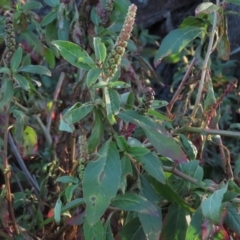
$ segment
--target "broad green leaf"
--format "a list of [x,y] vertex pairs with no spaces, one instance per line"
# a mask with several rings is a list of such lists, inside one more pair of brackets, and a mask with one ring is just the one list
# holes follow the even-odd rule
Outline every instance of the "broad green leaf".
[[164,172],[162,168],[162,164],[160,160],[153,154],[151,153],[149,153],[143,156],[136,157],[137,161],[139,161],[142,165],[142,166],[148,173],[150,175],[160,182],[164,184],[166,182],[166,178]]
[[196,27],[203,27],[203,28],[207,26],[207,25],[211,23],[207,22],[207,20],[200,17],[188,16],[190,17],[185,18],[181,24],[180,23],[180,28],[185,28],[189,26]]
[[72,176],[62,176],[58,178],[57,177],[56,182],[67,183],[73,183],[77,184],[78,183],[78,179]]
[[129,147],[127,151],[127,152],[135,157],[140,157],[145,155],[150,152],[150,150],[144,147],[140,146],[131,146],[133,147]]
[[162,227],[162,215],[161,208],[157,206],[156,205],[157,202],[159,202],[159,196],[157,195],[152,187],[144,176],[141,176],[141,181],[142,187],[140,191],[140,194],[154,204],[158,210],[158,212],[159,216],[148,215],[146,214],[138,213],[139,219],[142,225],[142,227],[148,240],[152,240],[159,239]]
[[170,32],[163,40],[155,56],[154,61],[154,65],[156,66],[160,63],[163,58],[172,54],[176,54],[182,51],[190,42],[202,34],[203,29],[196,27],[187,27],[183,29],[176,29]]
[[4,109],[4,105],[5,106],[11,101],[14,94],[13,82],[7,78],[4,78],[2,82],[1,88],[0,91],[0,111],[1,113]]
[[121,167],[122,171],[121,176],[121,180],[120,184],[119,189],[121,189],[122,193],[125,194],[125,191],[127,187],[127,179],[126,179],[128,175],[133,175],[133,171],[131,163],[131,161],[127,155],[124,155],[121,159]]
[[91,135],[89,139],[88,140],[88,148],[90,153],[94,151],[101,142],[103,136],[104,130],[104,118],[103,114],[99,111],[94,109],[94,127],[93,127]]
[[104,234],[104,228],[101,221],[100,220],[93,225],[89,224],[86,218],[83,225],[83,228],[85,240],[106,240],[103,238]]
[[23,136],[23,147],[24,147],[23,151],[23,155],[26,156],[35,154],[35,148],[37,144],[37,134],[33,128],[29,126],[28,126],[24,129]]
[[126,193],[123,195],[118,195],[114,198],[112,200],[111,204],[116,207],[122,210],[129,211],[135,211],[141,213],[147,214],[155,216],[159,216],[158,212],[155,206],[149,201],[145,198],[141,196],[134,193]]
[[42,27],[47,25],[54,21],[57,17],[57,11],[52,11],[50,12],[46,15],[44,17],[41,22],[41,25]]
[[128,147],[128,144],[126,140],[123,136],[120,136],[116,134],[115,136],[114,134],[114,137],[117,143],[118,148],[122,151],[126,151]]
[[126,109],[132,109],[132,108],[134,104],[134,100],[135,98],[133,93],[131,92],[127,92],[122,94],[121,93],[120,98],[121,106],[125,108]]
[[85,169],[83,181],[83,194],[86,205],[86,216],[88,221],[90,225],[94,225],[100,218],[110,204],[111,200],[117,193],[120,182],[121,175],[121,171],[120,158],[116,147],[111,139],[104,144],[98,153],[98,160],[89,162]]
[[59,41],[68,41],[69,39],[70,23],[70,22],[66,17],[62,16],[62,20],[59,16],[59,10],[58,13],[58,25],[57,32]]
[[[84,202],[82,198],[79,198],[75,199],[68,203],[63,207],[61,209],[61,213],[63,213],[70,210],[74,208],[76,208],[83,204],[84,204]],[[48,224],[54,220],[54,217],[52,217],[45,220],[45,221],[40,224],[40,228],[41,227],[45,225]]]
[[239,236],[240,236],[240,216],[238,211],[235,205],[231,203],[228,203],[227,208],[227,214],[225,219],[225,223],[228,227],[229,228]]
[[155,148],[159,154],[163,156],[168,157],[174,160],[176,160],[180,162],[186,162],[187,160],[186,156],[182,150],[179,144],[170,136],[169,136],[167,132],[163,126],[140,114],[135,111],[129,110],[128,111],[122,112],[117,115],[126,122],[131,122],[144,129],[144,131],[146,135],[151,143]]
[[113,234],[111,228],[111,218],[114,213],[113,211],[109,216],[107,220],[104,225],[104,240],[114,240]]
[[202,227],[203,219],[204,219],[201,211],[200,206],[194,213],[192,216],[190,224],[187,229],[187,231],[185,240],[201,240],[202,238]]
[[121,238],[119,239],[124,240],[146,240],[146,235],[144,233],[143,229],[141,225],[141,223],[138,218],[134,218],[125,225],[124,225],[119,234]]
[[66,123],[64,120],[64,119],[61,118],[60,120],[59,129],[60,131],[64,131],[72,133],[74,132],[75,128],[73,124]]
[[[181,171],[187,175],[201,182],[203,178],[203,170],[201,166],[199,166],[199,161],[195,160],[194,160],[187,163],[181,163],[179,166]],[[188,181],[185,181],[185,183],[190,191],[190,189],[198,188],[197,187],[197,186],[193,184]]]
[[0,73],[4,73],[9,74],[11,73],[10,69],[6,67],[1,67],[0,69]]
[[195,15],[204,14],[209,14],[219,9],[220,7],[210,2],[204,2],[200,4],[199,4],[195,10]]
[[29,82],[23,75],[19,74],[14,74],[16,75],[13,75],[14,80],[18,83],[21,88],[27,91],[31,90],[30,89],[30,85]]
[[55,41],[52,42],[52,43],[60,52],[63,58],[74,66],[87,70],[89,70],[97,67],[95,63],[85,50],[84,50],[79,46],[78,45],[67,41],[57,40]]
[[26,4],[21,5],[21,10],[26,11],[32,10],[34,9],[38,9],[42,8],[42,4],[40,2],[34,1],[30,1],[28,2],[24,3]]
[[45,48],[45,56],[44,54],[45,59],[49,66],[49,68],[53,69],[55,66],[55,57],[53,51],[49,48]]
[[92,69],[88,71],[86,79],[86,83],[89,89],[96,81],[97,81],[99,77],[102,72],[102,69],[96,68],[97,69]]
[[161,121],[170,121],[170,119],[159,112],[158,112],[153,109],[149,109],[147,113],[148,115],[153,116],[157,119]]
[[161,234],[161,239],[177,239],[181,240],[185,239],[188,225],[186,219],[186,210],[177,205],[170,205],[169,209],[168,207],[168,212],[163,224],[163,226]]
[[153,109],[156,109],[164,107],[168,105],[169,103],[166,101],[154,100],[151,106]]
[[19,67],[22,60],[23,51],[21,47],[18,47],[18,48],[13,55],[13,56],[10,62],[10,66],[12,71],[15,72]]
[[84,105],[86,104],[81,105],[81,103],[75,103],[71,108],[67,110],[65,114],[64,113],[63,118],[66,123],[73,124],[79,121],[85,117],[85,116],[91,112],[94,106],[95,105]]
[[59,224],[61,220],[62,203],[61,199],[59,197],[55,205],[54,210],[54,219],[57,224]]
[[[104,95],[106,107],[107,116],[109,121],[112,125],[116,123],[116,118],[115,120],[114,114],[113,107],[117,107],[118,102],[119,103],[119,107],[120,107],[120,103],[119,99],[117,100],[116,98],[115,102],[112,102],[111,100],[109,91],[107,87],[104,87]],[[114,94],[113,97],[115,96]]]
[[51,73],[46,67],[38,65],[29,65],[21,67],[18,70],[18,72],[25,72],[29,73],[38,74],[42,75],[51,76]]
[[152,130],[145,130],[144,128],[144,131],[147,137],[151,143],[155,148],[158,153],[165,157],[171,158],[172,160],[177,161],[180,163],[183,162],[187,162],[187,160],[186,156],[182,150],[180,146],[172,137],[163,135],[155,130],[151,129]]
[[119,81],[115,81],[113,82],[109,82],[108,86],[111,88],[115,88],[119,89],[124,88],[130,88],[131,86],[131,85],[125,82]]
[[103,63],[105,61],[106,55],[106,48],[104,44],[99,37],[94,37],[93,39],[94,51],[96,56],[96,60],[97,60]]
[[162,184],[162,183],[157,181],[153,178],[152,177],[148,177],[149,181],[156,191],[157,193],[165,198],[170,202],[175,204],[175,203],[181,207],[190,211],[193,212],[193,209],[189,206],[187,202],[185,202],[183,198],[179,195],[167,184]]
[[58,0],[44,0],[44,2],[48,5],[53,8],[57,7],[60,3],[60,1]]
[[69,202],[70,202],[73,196],[74,191],[78,188],[79,188],[79,184],[75,184],[77,185],[68,185],[66,189],[65,190],[66,201]]
[[110,101],[111,103],[111,108],[114,115],[119,113],[120,107],[120,99],[119,95],[117,91],[113,89],[108,89]]
[[198,152],[197,148],[195,146],[185,135],[181,134],[179,134],[180,139],[181,143],[182,146],[185,153],[186,153],[190,160],[195,160],[197,156]]
[[227,183],[224,187],[216,191],[205,200],[201,203],[201,207],[203,215],[210,220],[215,224],[220,224],[222,211],[222,203],[223,197],[228,188],[228,184]]

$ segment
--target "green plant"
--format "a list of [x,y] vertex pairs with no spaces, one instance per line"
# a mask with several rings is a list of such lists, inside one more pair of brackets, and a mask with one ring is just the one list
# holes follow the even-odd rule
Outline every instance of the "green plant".
[[[236,82],[230,73],[226,81],[224,77],[224,66],[232,66],[219,62],[229,58],[229,45],[225,23],[225,7],[229,1],[212,3],[204,2],[197,7],[196,16],[186,18],[179,27],[165,37],[155,55],[154,61],[155,67],[164,59],[183,59],[184,76],[169,103],[155,99],[155,92],[143,77],[146,66],[152,76],[156,74],[150,64],[152,51],[146,50],[157,38],[148,34],[147,30],[133,29],[137,8],[127,0],[101,1],[97,6],[83,0],[78,7],[74,1],[63,2],[46,0],[45,3],[52,9],[39,22],[33,10],[43,7],[39,2],[30,1],[23,5],[19,2],[15,5],[6,1],[4,23],[5,30],[0,36],[4,36],[5,48],[1,61],[0,118],[0,148],[1,168],[4,178],[0,198],[1,236],[7,239],[73,239],[168,239],[227,239],[240,236],[238,208],[240,188],[238,186],[239,158],[233,170],[230,161],[238,152],[229,139],[240,136],[239,132],[218,129],[232,123],[231,119],[220,120],[220,107],[229,106]],[[221,86],[226,86],[223,91],[218,91],[218,81]],[[240,128],[235,122],[230,128]]]

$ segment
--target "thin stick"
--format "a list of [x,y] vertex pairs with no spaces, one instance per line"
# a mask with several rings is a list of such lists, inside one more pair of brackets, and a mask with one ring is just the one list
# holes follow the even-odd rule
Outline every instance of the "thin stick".
[[60,92],[60,90],[62,86],[62,84],[65,78],[65,73],[63,72],[61,72],[56,89],[54,94],[53,103],[50,111],[49,112],[48,116],[47,117],[47,122],[46,129],[49,133],[52,121],[52,115],[54,111],[55,105],[56,102]]
[[224,136],[235,137],[240,138],[240,132],[230,131],[220,130],[212,129],[208,129],[193,127],[183,126],[185,127],[179,128],[181,129],[176,129],[173,134],[184,133],[188,132],[199,133],[203,135],[219,135]]
[[11,171],[10,166],[8,162],[7,151],[8,153],[8,135],[9,119],[9,115],[8,111],[9,107],[9,103],[5,111],[5,117],[4,136],[4,144],[3,148],[4,156],[4,177],[6,188],[6,198],[8,203],[8,207],[12,222],[13,222],[13,226],[16,233],[17,234],[19,234],[19,230],[17,225],[13,207],[12,195],[11,188],[10,180],[11,178]]
[[[191,115],[192,118],[195,117],[198,107],[198,106],[200,103],[203,88],[206,76],[207,71],[209,71],[208,67],[208,63],[210,58],[210,56],[213,50],[213,46],[215,33],[217,25],[217,9],[216,11],[215,9],[214,14],[213,24],[209,41],[208,47],[204,61],[203,66],[203,68],[200,81],[199,84],[198,91],[195,103],[194,108]],[[215,5],[219,5],[219,0],[217,0]]]
[[194,57],[191,62],[181,82],[179,86],[171,100],[167,107],[169,113],[171,112],[172,108],[176,101],[178,97],[182,90],[182,89],[186,82],[195,63],[196,59],[195,57]]
[[20,154],[16,146],[10,133],[9,132],[8,138],[9,136],[8,140],[11,147],[13,153],[17,160],[20,167],[24,173],[26,177],[29,181],[30,184],[34,189],[37,196],[41,196],[39,194],[40,190],[38,185],[32,177],[27,168],[23,160],[22,159]]

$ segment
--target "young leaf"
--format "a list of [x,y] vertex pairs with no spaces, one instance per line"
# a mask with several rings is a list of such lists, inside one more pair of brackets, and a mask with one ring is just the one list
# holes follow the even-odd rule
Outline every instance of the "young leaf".
[[114,240],[113,234],[111,228],[111,218],[114,213],[113,211],[108,217],[108,218],[104,225],[104,239],[107,240]]
[[39,9],[42,8],[42,4],[39,2],[35,1],[31,1],[29,2],[24,3],[26,4],[21,5],[21,10],[23,11],[27,11],[35,9]]
[[104,234],[104,229],[101,221],[99,221],[93,225],[89,224],[87,220],[88,219],[85,219],[83,227],[85,240],[106,240],[103,238]]
[[60,3],[60,1],[58,0],[44,0],[44,2],[48,5],[53,8],[57,7]]
[[209,14],[219,9],[220,7],[210,2],[206,2],[199,4],[195,10],[195,12],[196,16],[200,14]]
[[188,226],[185,240],[200,240],[202,239],[201,234],[202,236],[202,225],[201,227],[203,220],[203,216],[200,207],[194,212],[194,213],[191,219],[190,225]]
[[24,76],[19,74],[15,74],[14,76],[13,74],[13,79],[18,83],[21,88],[27,91],[31,90],[30,89],[30,85],[29,82]]
[[14,94],[13,82],[7,78],[4,78],[2,82],[2,85],[0,91],[0,111],[1,113],[4,109],[4,105],[5,106],[11,101]]
[[205,200],[201,203],[201,206],[202,212],[204,216],[205,217],[210,220],[215,224],[220,224],[221,218],[221,210],[223,197],[228,188],[228,184],[227,183],[224,187],[216,191]]
[[58,178],[57,177],[56,182],[67,183],[73,183],[78,184],[78,182],[77,178],[76,178],[72,176],[62,176]]
[[42,75],[51,76],[51,73],[46,67],[38,65],[29,65],[21,67],[18,70],[18,72],[25,72],[29,73],[38,74]]
[[117,143],[118,148],[122,151],[126,151],[128,147],[128,144],[126,140],[123,136],[120,136],[116,134],[115,136],[114,134],[114,137]]
[[96,56],[96,60],[97,60],[103,63],[105,61],[106,55],[106,48],[104,44],[99,37],[94,37],[93,39],[94,51]]
[[62,202],[60,198],[59,197],[55,205],[54,212],[54,219],[57,224],[59,224],[61,219],[62,204]]
[[10,69],[6,67],[1,67],[0,69],[0,73],[4,73],[9,74],[11,73]]
[[88,221],[90,225],[94,225],[98,221],[109,205],[112,198],[116,195],[120,182],[121,175],[121,171],[120,158],[116,147],[114,143],[109,139],[102,147],[98,153],[99,158],[95,161],[89,162],[85,169],[83,181],[83,194],[86,205],[86,216]]
[[71,185],[67,186],[67,188],[65,190],[66,201],[69,202],[70,202],[73,196],[74,191],[79,187],[79,184],[75,184],[77,185]]
[[126,193],[123,195],[118,195],[114,198],[112,200],[111,204],[116,207],[122,210],[129,211],[135,211],[141,213],[152,215],[158,217],[159,215],[157,210],[155,206],[149,201],[145,198],[141,196],[134,193]]
[[176,29],[170,32],[163,40],[155,56],[154,61],[154,65],[156,66],[160,63],[163,58],[172,54],[176,54],[182,51],[190,42],[202,34],[203,29],[202,29],[198,27],[187,27],[183,29]]
[[22,57],[23,51],[21,47],[18,47],[18,48],[13,55],[12,59],[11,57],[10,66],[12,71],[15,72],[19,67],[22,60]]
[[164,221],[162,230],[161,235],[161,239],[185,239],[186,235],[186,231],[188,226],[186,219],[186,211],[182,208],[176,205],[170,205],[165,221]]
[[147,154],[143,156],[136,157],[136,158],[142,165],[142,166],[148,173],[150,175],[160,182],[164,184],[165,184],[166,180],[166,179],[165,175],[163,171],[161,162],[154,154],[150,153]]
[[135,157],[140,157],[145,155],[150,152],[150,150],[144,147],[140,146],[131,146],[133,147],[129,147],[127,151],[127,152]]
[[28,126],[24,129],[23,136],[23,147],[24,145],[23,154],[25,156],[27,156],[35,154],[35,148],[37,144],[37,135],[35,131],[32,127]]
[[49,66],[50,69],[51,67],[51,69],[55,67],[55,57],[53,51],[49,48],[45,48],[45,59]]
[[88,71],[86,79],[86,83],[88,88],[89,88],[97,81],[99,77],[102,72],[102,69],[96,68],[97,69],[92,69]]
[[94,151],[100,143],[102,139],[104,131],[104,120],[103,122],[104,117],[101,111],[95,110],[94,108],[94,127],[93,127],[91,135],[89,139],[88,140],[88,149],[90,153]]
[[41,22],[41,26],[43,27],[49,24],[54,21],[57,17],[57,11],[53,11],[49,12],[49,13],[45,15]]
[[236,233],[239,238],[240,234],[240,217],[239,213],[237,209],[232,203],[228,203],[227,207],[228,213],[227,211],[227,215],[225,219],[225,223],[232,231]]
[[112,93],[111,95],[112,97],[112,99],[111,99],[109,90],[113,90],[111,89],[106,88],[108,87],[104,87],[104,94],[106,107],[107,115],[109,121],[112,125],[116,123],[116,120],[114,116],[114,109],[115,111],[120,108],[120,101],[117,93],[115,94]]
[[79,46],[78,45],[67,41],[57,40],[55,41],[52,42],[52,43],[60,52],[63,58],[74,66],[87,70],[89,70],[97,67],[95,63],[85,50],[84,50]]
[[71,108],[67,110],[65,114],[64,113],[63,118],[66,123],[73,124],[79,121],[85,117],[85,116],[91,112],[94,106],[92,105],[84,105],[86,104],[81,105],[81,103],[75,103]]

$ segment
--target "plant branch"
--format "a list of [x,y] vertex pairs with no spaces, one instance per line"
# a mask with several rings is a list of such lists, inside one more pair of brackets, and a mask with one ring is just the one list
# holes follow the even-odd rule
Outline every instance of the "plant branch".
[[[203,88],[207,72],[209,72],[208,65],[208,61],[209,63],[210,56],[213,50],[214,39],[215,33],[217,26],[217,10],[214,11],[214,16],[212,29],[210,35],[209,42],[206,54],[203,65],[203,68],[200,81],[199,84],[198,91],[195,103],[194,108],[192,112],[191,117],[195,117],[198,107],[198,106],[200,103]],[[217,0],[215,5],[219,5],[219,0]]]
[[231,137],[235,137],[240,138],[240,132],[231,131],[223,130],[213,129],[209,129],[193,127],[183,126],[185,127],[180,128],[175,130],[173,134],[183,133],[190,132],[195,133],[199,133],[203,135],[218,135]]
[[194,57],[191,62],[182,80],[170,102],[167,107],[168,112],[170,113],[172,109],[172,108],[176,101],[178,97],[182,90],[182,89],[186,82],[190,74],[190,72],[191,72],[196,60],[196,58]]
[[22,159],[20,154],[16,146],[10,133],[9,132],[8,138],[9,136],[8,140],[11,147],[13,153],[17,160],[20,167],[24,173],[26,177],[29,181],[30,184],[34,189],[37,196],[41,196],[39,194],[40,190],[38,185],[34,179],[33,179],[26,166],[23,160]]
[[12,195],[11,190],[11,186],[10,182],[11,176],[11,169],[9,164],[8,161],[7,152],[8,154],[8,140],[9,122],[9,115],[8,111],[10,106],[8,104],[5,110],[5,117],[4,136],[4,146],[3,144],[4,160],[3,164],[4,166],[4,177],[6,188],[6,198],[8,203],[8,207],[12,222],[13,222],[14,229],[17,235],[18,233],[19,235],[19,230],[17,225],[13,207]]
[[[163,166],[163,170],[167,172],[170,172],[179,177],[186,180],[195,185],[201,188],[205,189],[210,192],[214,193],[214,192],[219,189],[217,189],[212,187],[206,187],[202,185],[204,184],[201,184],[198,180],[187,175],[183,173],[174,167],[171,167]],[[240,199],[239,198],[235,198],[230,201],[232,202],[240,204],[238,203],[240,203]]]

